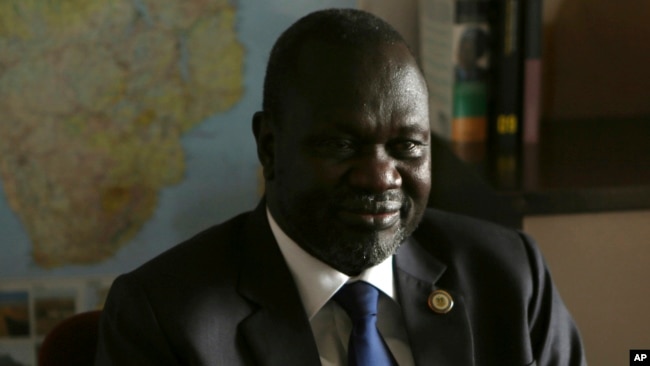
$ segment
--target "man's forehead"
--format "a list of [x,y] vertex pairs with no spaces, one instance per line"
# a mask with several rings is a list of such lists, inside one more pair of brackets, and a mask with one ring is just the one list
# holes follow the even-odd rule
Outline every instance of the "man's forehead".
[[321,65],[330,65],[334,67],[345,64],[354,65],[370,62],[396,62],[403,63],[411,61],[413,57],[405,44],[398,42],[369,42],[362,44],[350,44],[314,39],[310,39],[302,44],[297,54],[297,63],[301,66],[308,66],[316,64]]
[[319,134],[334,134],[343,133],[353,136],[362,137],[367,134],[374,135],[377,129],[389,129],[393,135],[406,136],[413,136],[428,135],[430,132],[428,120],[422,119],[423,115],[414,113],[409,115],[393,115],[386,119],[378,118],[372,116],[360,114],[332,114],[332,118],[325,118],[319,119],[320,123],[316,122],[313,126],[313,132]]
[[407,47],[401,43],[368,45],[361,48],[353,47],[348,45],[334,44],[317,40],[306,43],[301,49],[297,56],[295,74],[296,87],[309,88],[318,87],[322,88],[361,85],[370,83],[387,82],[395,82],[394,78],[407,78],[424,80],[413,57]]

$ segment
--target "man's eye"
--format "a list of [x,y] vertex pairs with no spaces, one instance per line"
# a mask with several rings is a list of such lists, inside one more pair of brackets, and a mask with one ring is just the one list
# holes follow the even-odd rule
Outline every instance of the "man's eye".
[[352,148],[352,144],[350,141],[346,140],[329,140],[324,143],[324,145],[330,148],[339,149],[350,149]]
[[392,143],[390,149],[396,152],[410,152],[415,150],[421,145],[413,141],[407,140],[403,140],[405,141],[399,141]]
[[415,149],[417,145],[413,142],[411,141],[401,141],[403,142],[396,143],[394,147],[395,147],[396,150],[403,151],[411,151]]
[[349,140],[343,139],[328,139],[330,140],[325,140],[317,144],[320,151],[324,153],[343,154],[347,154],[355,151],[355,146],[353,142]]
[[416,157],[420,156],[423,150],[424,144],[416,141],[408,140],[398,141],[391,144],[390,149],[396,156],[409,157]]

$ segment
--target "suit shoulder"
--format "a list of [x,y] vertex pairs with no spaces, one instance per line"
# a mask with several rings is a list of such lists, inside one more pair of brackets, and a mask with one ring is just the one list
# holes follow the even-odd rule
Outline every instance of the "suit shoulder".
[[483,237],[487,235],[492,236],[494,235],[511,237],[515,238],[519,236],[519,231],[517,230],[484,220],[463,215],[430,208],[426,210],[418,230],[422,230],[430,232],[437,232],[438,234],[459,235],[462,237],[472,237],[476,236]]
[[413,236],[426,250],[437,256],[453,262],[459,258],[467,260],[472,259],[482,261],[489,258],[494,262],[504,264],[527,265],[531,259],[530,256],[537,253],[534,244],[531,239],[520,231],[479,219],[434,209],[428,209],[420,225]]
[[203,270],[219,271],[223,272],[232,267],[236,258],[237,243],[241,242],[241,238],[250,212],[246,212],[234,217],[222,223],[213,226],[202,231],[151,259],[132,272],[138,277],[150,277],[169,276],[173,277],[186,276],[201,276]]

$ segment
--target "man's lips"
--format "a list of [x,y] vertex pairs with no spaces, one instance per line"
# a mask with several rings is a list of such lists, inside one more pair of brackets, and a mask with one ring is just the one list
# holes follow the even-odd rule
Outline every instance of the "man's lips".
[[369,229],[380,230],[388,229],[398,223],[400,219],[401,202],[387,201],[382,202],[375,202],[371,205],[365,204],[360,207],[350,206],[341,207],[338,211],[338,216],[343,222],[353,226],[365,227]]

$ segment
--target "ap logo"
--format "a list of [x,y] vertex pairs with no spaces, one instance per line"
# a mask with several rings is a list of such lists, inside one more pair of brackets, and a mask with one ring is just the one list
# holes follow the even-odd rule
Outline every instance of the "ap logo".
[[650,350],[630,350],[630,365],[638,365],[640,366],[645,365],[650,365]]

